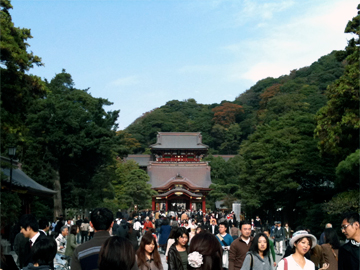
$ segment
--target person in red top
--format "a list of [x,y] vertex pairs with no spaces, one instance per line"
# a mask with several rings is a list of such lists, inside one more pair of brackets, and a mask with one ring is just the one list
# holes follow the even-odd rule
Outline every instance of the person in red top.
[[149,217],[147,217],[145,218],[144,229],[144,233],[146,233],[149,229],[154,228],[154,227],[153,223],[149,220]]

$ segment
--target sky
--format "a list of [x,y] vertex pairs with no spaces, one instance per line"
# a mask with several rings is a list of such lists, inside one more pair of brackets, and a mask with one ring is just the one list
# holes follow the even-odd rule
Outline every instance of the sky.
[[351,0],[172,0],[12,0],[13,9],[9,12],[16,27],[31,29],[32,39],[28,40],[30,46],[28,50],[41,57],[45,66],[31,68],[30,73],[45,79],[50,80],[64,69],[71,75],[77,89],[88,89],[92,96],[108,99],[113,105],[105,107],[106,111],[120,110],[119,129],[125,128],[144,113],[176,99],[182,101],[193,97],[198,103],[207,104],[219,103],[224,100],[232,101],[261,79],[289,74],[291,70],[310,65],[321,57],[335,50],[343,50],[351,36],[344,33],[345,26],[357,13],[357,1]]

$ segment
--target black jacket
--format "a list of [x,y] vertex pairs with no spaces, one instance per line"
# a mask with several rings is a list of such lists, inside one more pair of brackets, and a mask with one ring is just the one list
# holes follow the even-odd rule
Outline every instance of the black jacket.
[[[179,253],[176,248],[176,244],[175,243],[169,248],[168,257],[168,270],[184,270],[182,263],[182,261]],[[188,253],[188,250],[185,251]]]
[[[24,249],[24,254],[23,258],[20,258],[20,261],[23,267],[27,266],[28,264],[33,262],[32,259],[31,247],[30,246],[29,240],[27,241],[26,241]],[[40,240],[42,239],[46,239],[48,237],[43,234],[40,233],[39,237],[36,240],[34,244]]]
[[347,243],[340,247],[339,251],[338,262],[338,270],[342,270],[359,269],[359,263],[360,259],[359,256],[360,248],[355,245],[353,245],[351,241]]

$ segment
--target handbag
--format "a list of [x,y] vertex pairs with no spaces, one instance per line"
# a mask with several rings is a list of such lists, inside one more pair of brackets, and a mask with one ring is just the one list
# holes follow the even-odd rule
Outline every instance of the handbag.
[[284,270],[288,270],[288,262],[286,258],[284,258]]

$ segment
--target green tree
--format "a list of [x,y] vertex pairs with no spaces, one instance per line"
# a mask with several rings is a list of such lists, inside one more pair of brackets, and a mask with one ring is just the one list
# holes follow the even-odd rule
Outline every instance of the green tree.
[[[339,161],[344,159],[345,157],[359,148],[359,131],[360,127],[359,108],[359,79],[360,75],[359,66],[359,53],[360,15],[358,15],[346,24],[345,33],[352,33],[356,36],[350,40],[346,49],[349,54],[346,59],[347,64],[344,73],[340,78],[330,85],[325,93],[328,99],[327,105],[320,109],[317,115],[317,126],[315,130],[315,135],[320,138],[319,147],[321,151],[333,154],[337,156]],[[360,4],[357,9],[360,9]]]
[[[39,66],[43,65],[40,58],[32,53],[27,51],[29,45],[27,41],[32,38],[30,29],[15,27],[9,12],[12,7],[9,0],[1,0],[0,3],[1,8],[0,15],[1,30],[0,41],[0,52],[1,65],[0,69],[1,87],[1,99],[0,104],[1,112],[1,152],[4,153],[10,144],[15,145],[22,146],[27,132],[28,128],[25,124],[29,109],[37,98],[43,97],[46,93],[44,84],[40,78],[29,74],[30,69],[35,65]],[[18,151],[20,159],[23,151]]]
[[29,161],[24,164],[24,168],[32,175],[47,182],[49,186],[53,185],[54,190],[59,191],[54,198],[55,215],[62,214],[63,203],[68,207],[79,205],[87,207],[94,201],[95,196],[90,196],[92,187],[92,179],[99,171],[102,166],[109,164],[119,149],[119,141],[120,137],[116,136],[116,122],[118,115],[118,111],[110,112],[105,112],[103,106],[112,104],[105,99],[92,97],[86,90],[75,90],[71,75],[64,71],[56,76],[47,85],[49,92],[45,99],[39,99],[31,109],[31,113],[28,117],[29,135],[25,158]]

